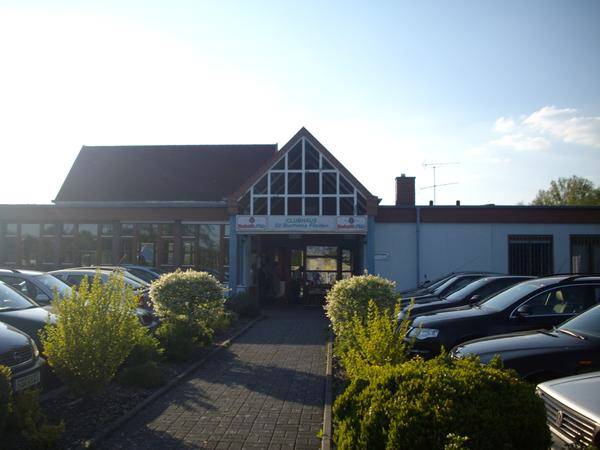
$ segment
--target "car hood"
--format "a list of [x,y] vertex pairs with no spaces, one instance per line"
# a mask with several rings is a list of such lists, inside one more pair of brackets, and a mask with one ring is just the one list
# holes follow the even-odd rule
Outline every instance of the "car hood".
[[43,308],[38,307],[20,310],[0,312],[0,321],[4,322],[16,328],[30,336],[39,344],[38,332],[43,326],[47,324],[49,320],[53,323],[56,323],[56,317]]
[[4,353],[12,350],[29,344],[29,340],[27,336],[12,326],[2,322],[0,322],[0,353]]
[[507,334],[473,340],[460,345],[456,347],[456,352],[461,355],[473,354],[481,356],[500,354],[501,357],[510,357],[511,353],[519,353],[522,357],[524,353],[533,353],[550,351],[554,352],[559,349],[563,350],[581,345],[584,341],[560,332],[544,332],[538,330]]
[[562,378],[545,382],[539,385],[540,390],[567,406],[599,423],[600,423],[600,371],[591,373]]
[[450,308],[434,311],[417,316],[413,321],[413,326],[420,326],[427,327],[430,325],[447,321],[458,320],[467,320],[472,318],[479,317],[496,313],[497,311],[475,305],[468,305],[465,306]]
[[440,301],[440,298],[434,295],[423,295],[425,296],[407,297],[403,298],[400,303],[403,308],[405,308],[412,303],[416,305],[424,304],[428,304],[432,302],[436,302]]

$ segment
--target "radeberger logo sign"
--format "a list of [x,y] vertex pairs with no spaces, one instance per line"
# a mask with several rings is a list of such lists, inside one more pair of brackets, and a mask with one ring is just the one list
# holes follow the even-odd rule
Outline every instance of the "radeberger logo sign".
[[357,233],[364,234],[367,230],[367,220],[366,216],[236,216],[236,230],[240,233],[255,233],[272,232],[277,233],[294,232],[317,233]]

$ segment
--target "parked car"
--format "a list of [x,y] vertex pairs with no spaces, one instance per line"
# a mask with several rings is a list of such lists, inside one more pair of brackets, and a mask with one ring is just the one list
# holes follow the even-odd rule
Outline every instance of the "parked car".
[[37,303],[44,306],[49,305],[53,299],[55,290],[61,298],[69,295],[71,290],[69,286],[60,280],[48,273],[39,271],[15,269],[0,269],[0,280],[8,284],[33,300]]
[[[139,305],[136,309],[136,313],[141,323],[148,328],[153,329],[159,325],[158,319],[153,312],[150,306],[150,301],[148,293],[148,287],[146,283],[143,284],[128,276],[124,276],[124,281],[127,285],[131,286],[140,299]],[[70,286],[79,286],[85,277],[91,282],[95,275],[99,272],[101,282],[106,283],[114,271],[108,270],[104,270],[89,268],[76,268],[72,269],[64,269],[48,272]]]
[[39,332],[47,323],[56,321],[55,316],[47,310],[43,308],[34,301],[0,280],[0,321],[12,326],[25,333],[33,339],[40,346]]
[[536,391],[545,404],[547,415],[547,420],[553,439],[552,449],[583,448],[593,444],[600,449],[600,371],[547,381],[538,385]]
[[4,323],[0,322],[0,365],[6,366],[10,368],[12,373],[12,386],[14,391],[20,391],[24,389],[36,386],[41,383],[41,369],[45,363],[43,359],[39,356],[39,351],[34,341],[24,333],[13,327]]
[[124,264],[119,266],[127,270],[127,271],[149,283],[160,278],[161,274],[159,272],[157,268],[130,264]]
[[600,302],[600,276],[561,275],[535,279],[517,284],[481,302],[471,305],[441,310],[414,316],[407,338],[413,341],[412,352],[428,358],[439,353],[442,346],[448,350],[461,343],[475,339],[499,334],[539,329],[549,329],[557,325]]
[[432,301],[436,301],[451,294],[473,282],[484,277],[492,275],[489,273],[480,272],[474,273],[468,273],[456,274],[450,277],[437,286],[430,288],[426,294],[419,295],[403,296],[402,301],[402,305],[408,305],[411,301],[417,304],[422,303],[427,303]]
[[590,309],[576,316],[550,331],[540,330],[501,335],[469,341],[456,347],[451,351],[451,355],[458,358],[473,354],[478,356],[483,363],[487,363],[496,355],[500,355],[505,367],[516,370],[523,378],[537,382],[578,374],[582,371],[600,370],[600,305],[596,305]]
[[150,283],[141,278],[138,277],[125,268],[118,266],[106,266],[95,266],[75,267],[67,269],[63,269],[59,271],[62,272],[68,271],[70,272],[77,271],[93,271],[95,274],[95,271],[100,270],[101,272],[114,273],[118,273],[122,274],[125,278],[134,282],[144,287],[149,287]]
[[[492,277],[486,277],[473,281],[462,288],[440,299],[436,297],[421,299],[419,303],[415,303],[410,310],[410,315],[414,316],[425,313],[443,309],[473,304],[481,301],[503,290],[520,282],[532,279],[535,277],[527,276],[494,276]],[[398,317],[399,321],[403,319],[411,306],[404,306]]]

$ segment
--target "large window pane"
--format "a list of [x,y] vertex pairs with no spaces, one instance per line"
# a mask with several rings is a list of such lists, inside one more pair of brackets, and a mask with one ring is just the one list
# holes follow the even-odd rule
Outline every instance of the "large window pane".
[[254,209],[253,214],[256,215],[266,215],[267,213],[267,198],[263,197],[259,197],[261,198],[255,198],[254,201]]
[[40,248],[40,224],[21,224],[21,266],[37,266],[40,262],[39,256]]
[[199,266],[201,270],[207,271],[216,276],[218,276],[220,272],[219,262],[220,254],[220,225],[200,225],[198,242],[199,248]]
[[163,239],[161,243],[160,262],[161,265],[174,265],[174,244],[173,240]]
[[289,173],[288,176],[288,194],[301,194],[302,192],[302,174],[300,173]]
[[305,194],[320,194],[319,181],[319,173],[305,173]]
[[135,262],[134,258],[133,245],[133,239],[129,238],[122,238],[120,244],[120,248],[119,263],[128,263],[130,264]]
[[335,197],[324,197],[322,200],[323,210],[322,214],[325,215],[337,215],[337,198]]
[[285,201],[284,197],[271,197],[271,215],[284,215],[285,213]]
[[340,197],[340,215],[354,215],[354,198],[352,197]]
[[265,195],[268,193],[267,190],[267,176],[265,175],[255,184],[254,189],[254,195]]
[[285,176],[283,173],[279,173],[273,172],[271,175],[271,195],[281,195],[285,194]]
[[337,194],[337,177],[336,173],[327,172],[322,174],[322,188],[323,194]]
[[299,141],[290,151],[288,154],[288,170],[302,170],[302,141]]
[[310,216],[316,215],[320,215],[319,207],[320,199],[317,197],[306,197],[305,200],[305,215]]
[[300,197],[288,197],[288,212],[287,210],[288,215],[301,215],[302,213],[302,198]]
[[98,242],[97,238],[98,234],[98,224],[79,224],[78,229],[78,244],[80,255],[80,263],[85,266],[97,264],[97,252]]
[[305,141],[305,170],[319,170],[319,161],[320,155],[318,151],[307,141]]
[[193,240],[186,239],[182,241],[182,265],[187,266],[193,266],[195,259],[195,241]]
[[113,263],[112,260],[112,246],[113,238],[103,237],[101,240],[101,248],[100,263],[105,265],[109,265]]

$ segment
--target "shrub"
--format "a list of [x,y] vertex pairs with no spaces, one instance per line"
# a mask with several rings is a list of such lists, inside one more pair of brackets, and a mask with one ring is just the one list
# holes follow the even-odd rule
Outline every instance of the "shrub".
[[122,275],[112,274],[106,284],[102,285],[98,273],[90,286],[85,278],[78,289],[74,289],[69,296],[53,304],[58,318],[56,325],[47,324],[42,333],[42,339],[48,363],[62,380],[69,385],[77,395],[90,395],[100,390],[110,381],[145,331],[135,314],[137,299],[131,288],[125,285]]
[[166,358],[173,361],[179,362],[188,359],[196,346],[209,343],[212,337],[212,330],[197,324],[191,324],[187,321],[171,320],[162,323],[156,331],[156,336],[164,349]]
[[224,309],[222,309],[217,312],[212,326],[215,332],[224,331],[231,327],[232,323],[237,320],[237,315],[235,312]]
[[189,270],[185,272],[179,270],[164,275],[159,279],[152,283],[150,290],[150,297],[156,312],[164,322],[187,322],[191,325],[199,324],[204,327],[212,328],[218,315],[222,311],[224,302],[224,291],[217,279],[208,273]]
[[246,292],[240,292],[226,299],[225,304],[226,308],[236,313],[241,317],[257,317],[260,313],[260,308],[258,298]]
[[2,436],[6,423],[7,418],[11,412],[12,408],[12,397],[11,374],[11,370],[7,367],[0,365],[0,437]]
[[159,366],[155,361],[147,361],[145,363],[129,367],[125,367],[117,376],[117,381],[121,384],[131,386],[136,386],[149,389],[158,387],[165,384],[167,378],[164,369]]
[[9,427],[13,432],[18,431],[28,444],[28,447],[34,449],[50,449],[56,447],[64,430],[64,424],[62,423],[55,425],[49,424],[45,415],[42,411],[39,398],[39,391],[36,389],[28,389],[14,395],[13,404],[13,411],[9,419]]
[[159,340],[151,334],[145,330],[146,332],[141,334],[137,343],[136,343],[124,362],[124,366],[135,366],[143,364],[147,362],[157,362],[161,360],[164,350],[161,346]]
[[484,367],[476,358],[453,360],[444,355],[427,362],[417,358],[398,366],[370,367],[359,377],[353,380],[345,392],[338,397],[334,405],[335,441],[339,449],[418,449],[466,448],[482,450],[503,449],[528,450],[547,449],[551,443],[543,402],[534,394],[534,387],[520,380],[514,372],[501,369],[499,359]]
[[381,277],[364,274],[366,275],[352,277],[344,280],[338,281],[327,294],[325,307],[327,315],[331,321],[334,331],[338,336],[343,333],[344,329],[356,314],[362,320],[366,320],[368,301],[372,300],[382,307],[387,308],[394,308],[397,298],[394,283]]
[[380,308],[373,300],[369,300],[367,310],[367,317],[364,321],[356,314],[349,323],[345,332],[335,340],[335,349],[348,375],[352,378],[358,375],[365,366],[375,366],[396,365],[408,360],[410,345],[404,340],[410,323],[406,316],[398,327],[397,318],[400,308],[399,303],[392,311],[388,308]]

